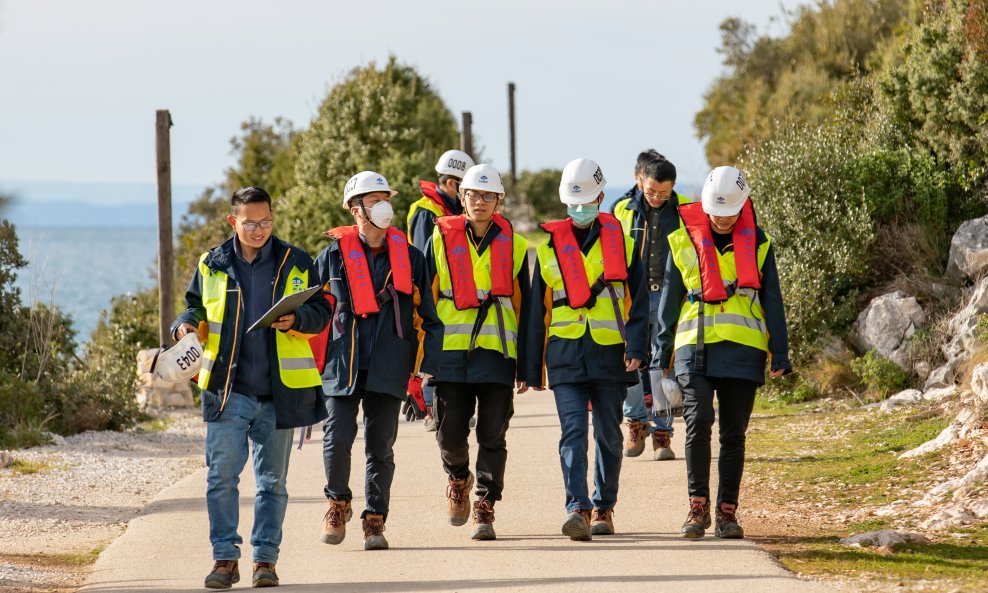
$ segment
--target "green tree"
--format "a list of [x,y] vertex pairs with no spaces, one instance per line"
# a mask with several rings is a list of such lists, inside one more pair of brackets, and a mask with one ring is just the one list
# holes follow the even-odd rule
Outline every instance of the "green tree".
[[403,226],[408,205],[419,197],[418,179],[431,177],[437,154],[458,143],[457,129],[453,115],[427,81],[411,67],[400,64],[393,55],[381,69],[375,63],[353,69],[347,77],[333,88],[321,105],[317,117],[301,136],[295,172],[296,187],[290,190],[284,207],[279,203],[278,230],[280,235],[313,253],[325,246],[323,232],[330,228],[352,221],[341,205],[344,185],[348,178],[360,171],[370,169],[383,174],[398,194],[393,202],[396,213],[394,224]]
[[562,172],[557,169],[543,169],[538,171],[522,171],[517,180],[517,196],[523,202],[531,206],[535,220],[542,221],[564,218],[566,214],[565,206],[559,201],[559,185]]

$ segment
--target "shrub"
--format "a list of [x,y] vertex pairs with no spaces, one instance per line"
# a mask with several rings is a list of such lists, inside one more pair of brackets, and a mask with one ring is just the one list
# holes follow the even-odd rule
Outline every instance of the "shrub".
[[870,350],[864,355],[851,361],[850,365],[861,386],[865,388],[868,394],[872,399],[881,400],[905,388],[908,384],[908,376],[897,364],[874,350]]
[[545,221],[564,218],[566,214],[566,209],[559,199],[559,185],[562,172],[557,169],[544,169],[537,171],[523,171],[518,178],[516,185],[516,194],[521,201],[531,206],[536,221]]

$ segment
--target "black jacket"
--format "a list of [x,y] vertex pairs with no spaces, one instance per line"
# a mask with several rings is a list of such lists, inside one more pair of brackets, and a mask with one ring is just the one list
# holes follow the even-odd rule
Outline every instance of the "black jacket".
[[[543,357],[549,387],[564,383],[580,383],[590,381],[609,381],[633,384],[638,382],[638,372],[625,372],[625,357],[640,360],[643,365],[647,363],[649,306],[642,263],[637,254],[633,252],[629,269],[628,288],[632,303],[626,325],[627,344],[599,345],[593,340],[589,328],[580,339],[549,338],[547,343],[546,304],[552,302],[551,289],[541,275],[541,262],[536,262],[528,311],[525,316],[528,324],[526,377],[529,384],[534,387],[544,386],[546,382],[543,377]],[[581,251],[586,255],[598,240],[601,226],[595,221],[581,245]],[[588,279],[591,283],[597,279]]]
[[[212,270],[228,274],[228,295],[221,332],[220,349],[208,386],[201,394],[204,421],[211,422],[218,420],[223,412],[222,405],[236,373],[240,343],[247,329],[241,300],[234,294],[240,291],[234,264],[235,254],[232,237],[221,245],[209,251],[204,263]],[[312,425],[326,418],[325,397],[320,387],[300,388],[289,388],[282,383],[278,369],[271,368],[272,393],[276,411],[276,426],[280,429]],[[308,286],[319,286],[319,281],[311,257],[303,250],[271,236],[273,254],[277,264],[274,293],[279,296],[284,294],[289,269],[293,266],[308,272]],[[303,334],[318,334],[330,320],[330,309],[323,296],[317,293],[295,311],[296,321],[291,330]],[[207,317],[202,301],[202,276],[197,266],[186,293],[187,310],[178,316],[171,329],[173,335],[180,324],[187,323],[196,326]],[[276,340],[271,340],[270,361],[277,361]],[[277,331],[270,328],[257,331]]]
[[[765,313],[765,321],[769,334],[768,347],[772,357],[771,370],[792,370],[788,349],[787,325],[774,252],[774,248],[770,246],[762,268],[762,287],[758,295]],[[767,353],[760,349],[725,340],[720,342],[705,344],[706,354],[706,369],[703,374],[710,377],[746,379],[760,384],[764,384]],[[671,253],[667,259],[665,276],[666,280],[661,294],[659,308],[659,325],[652,367],[665,369],[670,366],[680,312],[687,293],[681,272],[675,265]],[[687,345],[675,350],[675,375],[694,374],[693,361],[696,349],[695,345]],[[757,228],[757,242],[760,246],[767,240],[762,228]]]
[[[419,208],[413,216],[410,222],[408,230],[408,235],[415,248],[424,253],[427,244],[431,242],[432,236],[436,225],[435,221],[436,215],[432,212],[424,208]],[[450,197],[437,187],[436,189],[445,204],[454,215],[458,215],[462,213],[462,204],[454,197]]]
[[[320,280],[337,300],[337,309],[334,316],[326,353],[326,365],[322,376],[324,390],[328,396],[345,396],[353,394],[357,384],[358,370],[367,370],[366,390],[405,398],[407,384],[421,348],[422,356],[419,371],[433,375],[437,374],[442,343],[442,326],[437,316],[423,254],[410,246],[408,251],[412,270],[413,295],[398,294],[402,338],[397,335],[393,302],[384,304],[377,315],[359,318],[353,313],[349,286],[338,240],[334,240],[315,260]],[[390,261],[386,250],[374,258],[366,244],[362,243],[372,276],[375,293],[385,289],[385,282],[390,280]],[[361,362],[361,341],[365,352],[372,351],[374,355]]]

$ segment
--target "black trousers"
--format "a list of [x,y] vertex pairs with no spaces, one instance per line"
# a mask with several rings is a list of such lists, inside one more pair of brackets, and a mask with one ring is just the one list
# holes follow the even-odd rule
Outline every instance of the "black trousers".
[[487,383],[476,384],[440,382],[435,385],[434,413],[437,424],[437,437],[444,469],[452,479],[463,479],[468,476],[470,464],[468,439],[470,418],[476,413],[476,429],[479,448],[476,459],[476,496],[492,503],[502,498],[507,453],[506,444],[506,434],[513,411],[513,388],[506,385]]
[[323,425],[324,432],[323,455],[327,484],[324,490],[326,497],[339,500],[351,501],[353,496],[349,484],[351,470],[352,448],[358,429],[357,422],[358,410],[362,405],[363,415],[366,467],[365,492],[366,508],[361,515],[380,514],[387,518],[389,511],[390,492],[395,471],[393,448],[397,437],[398,421],[401,400],[395,396],[364,390],[360,385],[352,395],[327,397],[326,405],[329,415]]
[[754,404],[755,394],[758,384],[744,379],[713,378],[698,374],[688,374],[677,377],[682,388],[686,429],[685,447],[689,496],[710,499],[709,486],[711,455],[711,432],[715,416],[713,402],[715,392],[719,405],[719,427],[720,449],[718,464],[719,482],[717,506],[723,503],[737,505],[744,464],[746,432]]

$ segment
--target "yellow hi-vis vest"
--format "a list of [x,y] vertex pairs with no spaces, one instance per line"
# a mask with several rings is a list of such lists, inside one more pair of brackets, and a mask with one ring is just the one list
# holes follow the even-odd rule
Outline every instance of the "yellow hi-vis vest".
[[[634,227],[634,219],[637,211],[630,207],[631,197],[620,200],[616,203],[613,209],[613,214],[621,223],[624,233],[628,236],[634,238],[634,232],[641,232],[641,238],[639,248],[639,257],[644,257],[644,251],[647,247],[648,243],[648,231],[647,224],[643,223],[640,227]],[[679,205],[693,203],[690,198],[677,192],[678,201]],[[682,220],[680,220],[680,227],[683,226]]]
[[446,215],[441,208],[430,198],[424,196],[411,204],[406,219],[406,228],[408,232],[409,240],[411,242],[411,236],[412,220],[419,209],[423,209],[432,213],[435,218]]
[[[768,351],[768,331],[765,322],[765,313],[759,299],[758,290],[743,287],[722,303],[704,303],[704,343],[729,341]],[[670,250],[674,263],[682,275],[687,292],[702,295],[701,274],[697,252],[685,228],[681,227],[669,235]],[[675,348],[697,343],[699,299],[689,297],[683,304],[676,329]],[[737,281],[734,251],[722,255],[718,250],[718,261],[721,277],[726,286]],[[757,247],[757,267],[761,270],[770,247],[771,237],[765,232],[766,241]]]
[[[208,254],[203,254],[199,261],[199,269],[202,279],[202,299],[210,332],[204,350],[204,357],[198,380],[199,388],[208,389],[213,369],[221,348],[221,332],[225,315],[228,292],[228,276],[225,272],[212,270],[204,263]],[[290,332],[275,331],[275,342],[281,382],[288,388],[305,388],[319,386],[322,382],[307,338]],[[284,296],[305,290],[308,286],[308,272],[292,266],[285,284]],[[235,342],[241,335],[240,325],[245,322],[240,318],[241,306],[241,292],[238,286],[236,290],[237,310],[233,335]],[[230,386],[234,356],[230,356],[226,385],[223,387],[222,396],[225,404]],[[281,267],[287,260],[291,252],[286,252]],[[234,342],[231,353],[237,348]]]
[[[473,327],[477,317],[478,309],[458,310],[454,304],[451,277],[442,234],[437,224],[432,237],[439,291],[436,307],[438,316],[444,325],[443,350],[468,350]],[[478,254],[472,242],[468,240],[478,301],[485,300],[491,288],[491,247],[486,248],[483,254]],[[503,353],[499,334],[498,315],[496,307],[489,307],[477,338],[476,347]],[[517,358],[518,319],[511,298],[498,296],[503,314],[504,328],[508,349],[507,356],[513,359]],[[527,240],[513,232],[512,257],[512,277],[517,278],[525,259],[528,247]]]
[[[593,307],[575,309],[565,305],[553,308],[551,303],[546,303],[546,309],[551,312],[547,335],[568,339],[577,339],[583,336],[589,327],[593,341],[601,345],[614,345],[623,343],[610,291],[604,290],[597,297]],[[553,301],[567,298],[563,277],[554,250],[547,239],[536,248],[542,277],[551,291]],[[604,269],[601,242],[599,237],[588,253],[582,255],[588,280],[591,285],[603,274]],[[618,308],[622,313],[624,322],[627,322],[631,304],[631,296],[626,282],[611,282],[618,300]],[[635,242],[628,236],[624,235],[625,247],[626,265],[630,266]]]

